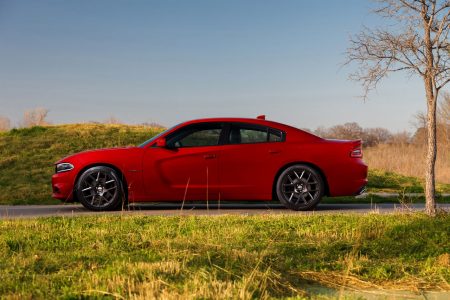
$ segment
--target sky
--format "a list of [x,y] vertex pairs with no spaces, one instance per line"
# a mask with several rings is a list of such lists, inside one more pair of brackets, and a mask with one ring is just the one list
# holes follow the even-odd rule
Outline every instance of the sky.
[[9,118],[15,126],[19,123],[25,110],[43,106],[49,110],[48,118],[53,124],[101,121],[113,117],[125,123],[136,124],[153,121],[168,127],[189,119],[208,117],[254,117],[264,113],[268,119],[303,128],[327,127],[348,122],[357,122],[363,127],[384,127],[394,131],[412,130],[413,114],[426,109],[423,84],[419,78],[399,73],[383,81],[377,90],[370,94],[367,101],[361,100],[362,87],[357,83],[347,79],[354,66],[343,67],[350,34],[358,33],[365,26],[381,26],[385,21],[371,14],[372,2],[361,0],[331,1],[271,0],[189,0],[131,1],[99,0],[60,1],[38,0],[0,0],[0,114]]

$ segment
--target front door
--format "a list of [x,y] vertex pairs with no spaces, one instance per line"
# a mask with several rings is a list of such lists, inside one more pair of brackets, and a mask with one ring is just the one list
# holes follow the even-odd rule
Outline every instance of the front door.
[[210,200],[217,200],[218,196],[218,161],[220,154],[218,147],[222,129],[222,124],[218,123],[202,123],[184,126],[166,137],[167,147],[163,148],[155,147],[149,147],[144,156],[144,179],[149,200],[159,201]]

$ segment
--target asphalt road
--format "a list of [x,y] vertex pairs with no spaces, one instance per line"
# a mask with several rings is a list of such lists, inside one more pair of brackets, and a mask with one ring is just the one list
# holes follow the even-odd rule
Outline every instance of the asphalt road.
[[[82,206],[78,204],[64,205],[17,205],[19,206],[0,205],[0,219],[15,218],[58,216],[75,216],[88,215],[111,214],[144,215],[164,216],[181,215],[247,215],[270,214],[325,214],[356,213],[360,214],[373,212],[378,213],[391,213],[400,212],[404,213],[424,210],[424,204],[413,204],[406,206],[402,206],[398,204],[382,203],[384,204],[320,204],[314,211],[300,212],[291,211],[278,204],[257,202],[259,203],[243,204],[238,203],[234,204],[213,204],[207,205],[203,203],[197,204],[187,203],[182,207],[182,203],[156,203],[132,204],[128,210],[111,212],[93,212],[86,209]],[[439,209],[450,211],[450,204],[438,204]]]

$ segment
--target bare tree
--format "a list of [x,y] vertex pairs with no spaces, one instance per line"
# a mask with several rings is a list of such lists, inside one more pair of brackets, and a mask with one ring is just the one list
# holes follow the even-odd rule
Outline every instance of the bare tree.
[[426,128],[427,126],[427,115],[426,113],[422,111],[418,111],[415,115],[414,113],[412,124],[416,129],[422,128]]
[[364,129],[362,134],[363,134],[362,138],[365,146],[370,147],[375,146],[381,143],[385,143],[392,139],[392,134],[387,129],[378,127],[376,128],[370,128]]
[[374,30],[367,28],[350,40],[351,45],[347,52],[347,63],[356,62],[360,67],[349,77],[362,83],[365,98],[369,91],[375,88],[380,81],[391,73],[401,71],[405,71],[411,75],[418,75],[423,79],[427,106],[427,150],[425,180],[426,212],[430,215],[436,215],[435,192],[435,165],[437,153],[436,132],[436,109],[439,92],[450,80],[450,44],[448,38],[450,27],[450,0],[378,0],[379,6],[374,12],[388,20],[395,21],[395,27],[381,28]]
[[446,126],[450,126],[450,93],[446,92],[444,92],[439,105],[438,108],[437,112],[438,116],[438,122],[439,122],[446,125]]
[[142,126],[156,128],[162,129],[166,128],[166,127],[157,122],[151,121],[149,122],[145,122],[141,123]]
[[318,136],[319,136],[323,138],[330,138],[329,133],[329,129],[323,126],[320,126],[316,128],[313,133]]
[[50,123],[46,120],[48,113],[48,109],[42,108],[43,107],[40,107],[25,111],[23,118],[22,125],[23,127],[27,127],[40,126],[47,125]]
[[0,116],[0,131],[8,131],[10,129],[10,125],[11,123],[9,118],[2,116]]
[[[439,125],[439,129],[441,133],[441,138],[440,140],[443,146],[444,147],[448,147],[450,144],[450,94],[446,92],[444,92],[437,109],[437,121]],[[439,138],[439,131],[438,133],[438,140]]]
[[[440,98],[437,106],[436,133],[437,143],[438,147],[448,147],[450,144],[450,93],[444,92]],[[413,125],[415,125],[416,129],[413,139],[415,143],[421,145],[426,143],[427,139],[427,115],[423,112],[419,112],[414,115]]]
[[388,142],[390,144],[409,144],[411,141],[411,135],[409,132],[405,131],[401,131],[393,134],[392,135]]
[[363,130],[361,126],[357,123],[355,122],[351,122],[353,123],[346,123],[342,125],[336,125],[329,129],[329,133],[333,138],[340,139],[361,139],[363,135]]
[[111,115],[109,118],[104,121],[105,124],[109,124],[113,125],[114,123],[114,125],[118,124],[122,124],[122,122],[117,118]]

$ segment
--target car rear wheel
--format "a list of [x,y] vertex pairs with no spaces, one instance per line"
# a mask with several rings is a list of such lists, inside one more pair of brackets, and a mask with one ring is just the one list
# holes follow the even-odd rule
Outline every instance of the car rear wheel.
[[306,165],[298,164],[287,168],[282,172],[278,178],[276,186],[276,193],[280,202],[288,208],[294,210],[309,210],[314,208],[321,200],[324,194],[324,184],[321,175],[314,169]]
[[97,211],[119,210],[125,202],[125,194],[124,194],[122,182],[114,169],[104,166],[97,166],[88,169],[82,173],[77,182],[76,187],[76,192],[78,199],[83,206],[90,210]]

